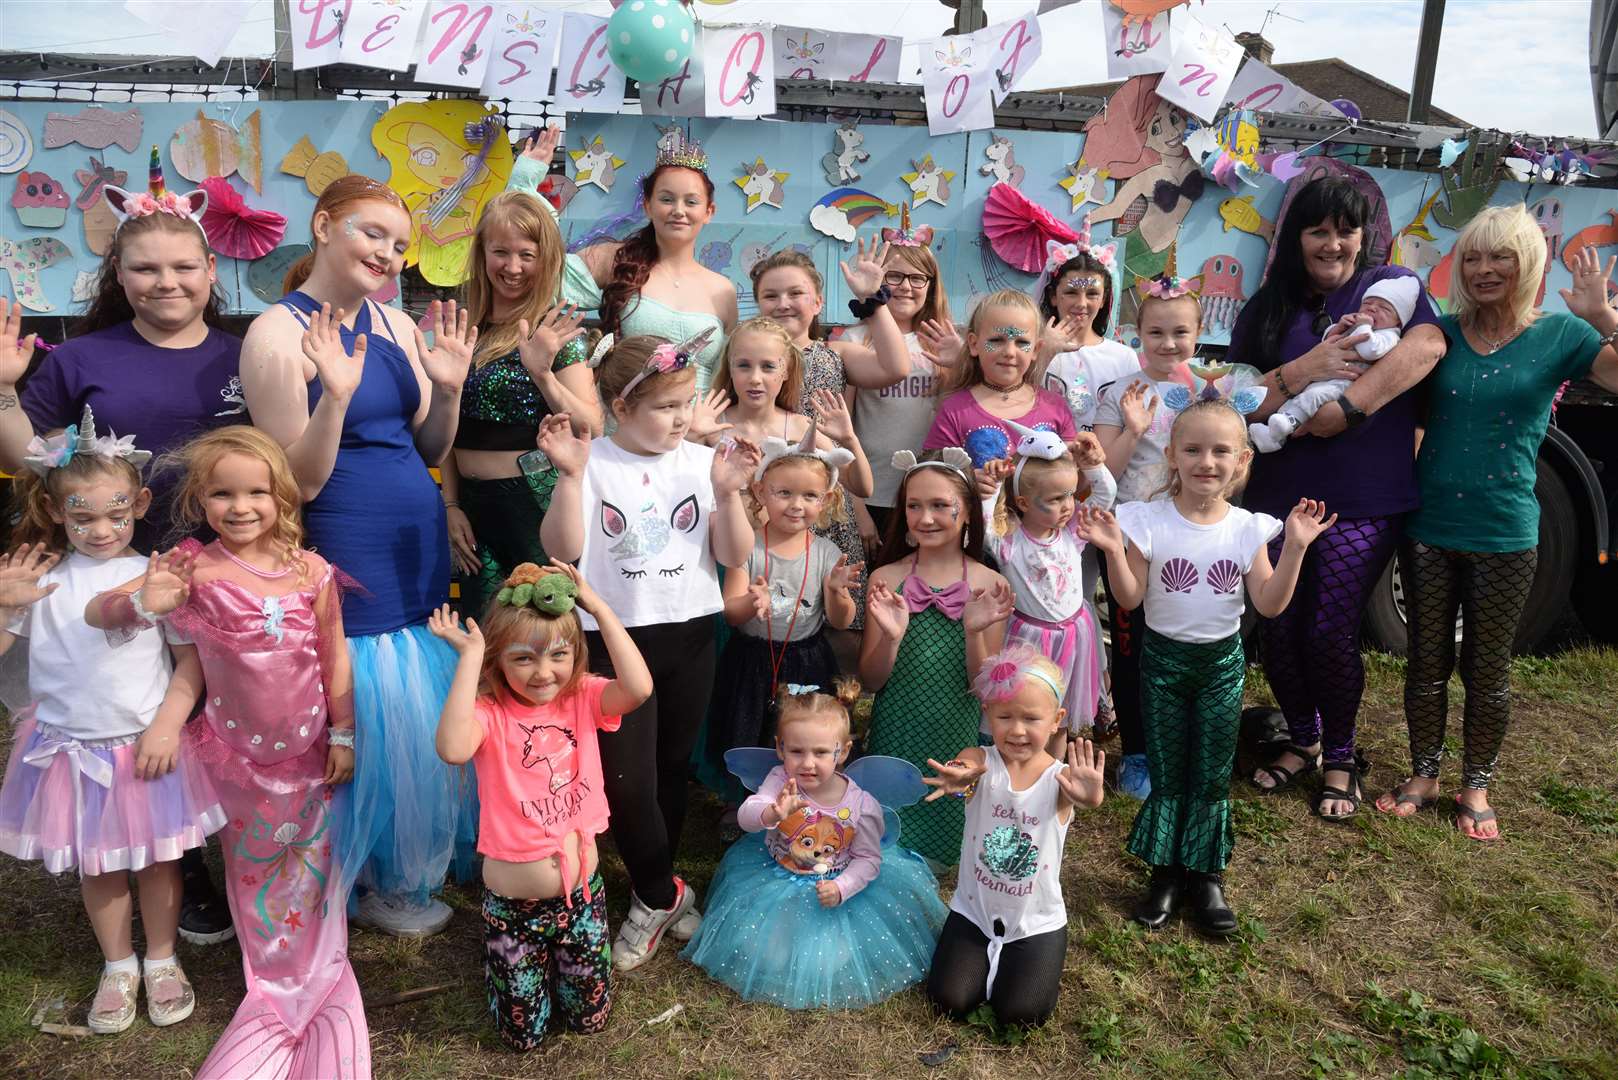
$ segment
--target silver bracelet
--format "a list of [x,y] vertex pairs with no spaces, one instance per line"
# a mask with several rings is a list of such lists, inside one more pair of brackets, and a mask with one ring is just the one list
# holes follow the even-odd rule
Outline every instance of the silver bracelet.
[[352,728],[339,729],[335,728],[328,728],[328,740],[330,745],[352,749],[355,744],[355,734]]
[[1599,339],[1599,343],[1600,347],[1605,348],[1609,347],[1618,349],[1618,327],[1614,329]]

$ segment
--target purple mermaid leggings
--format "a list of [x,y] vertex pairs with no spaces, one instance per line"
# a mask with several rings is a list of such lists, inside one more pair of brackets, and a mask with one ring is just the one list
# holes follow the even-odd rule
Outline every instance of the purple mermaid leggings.
[[[1323,760],[1328,765],[1354,761],[1356,718],[1364,687],[1364,670],[1359,649],[1360,625],[1369,596],[1396,550],[1402,531],[1402,516],[1340,520],[1316,540],[1306,552],[1292,601],[1279,617],[1261,622],[1265,673],[1289,727],[1291,739],[1299,748],[1323,743]],[[1278,559],[1283,540],[1279,536],[1269,545],[1272,564]]]

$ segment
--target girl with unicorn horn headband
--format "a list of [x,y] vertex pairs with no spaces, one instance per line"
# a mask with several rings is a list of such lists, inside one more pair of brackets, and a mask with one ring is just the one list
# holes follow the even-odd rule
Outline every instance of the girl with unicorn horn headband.
[[816,424],[810,421],[797,443],[773,436],[765,440],[762,458],[747,494],[756,537],[745,566],[725,575],[723,591],[726,620],[737,631],[729,636],[718,666],[706,745],[713,766],[723,771],[725,753],[736,747],[771,746],[776,734],[776,702],[780,688],[787,684],[830,686],[841,673],[824,628],[848,629],[857,611],[851,591],[864,564],[850,559],[829,540],[813,531],[843,513],[839,473],[857,460],[843,447],[826,447],[817,441]]
[[1140,364],[1134,350],[1111,338],[1116,335],[1122,287],[1121,272],[1115,244],[1092,244],[1088,215],[1075,242],[1070,244],[1048,239],[1046,264],[1034,289],[1045,324],[1039,345],[1039,361],[1045,366],[1044,386],[1066,400],[1077,430],[1092,431],[1097,402],[1102,392],[1118,380],[1138,372]]
[[[223,329],[216,263],[200,220],[208,201],[205,191],[173,193],[165,186],[159,149],[152,147],[146,191],[108,184],[120,174],[103,168],[83,200],[105,205],[117,222],[110,234],[90,237],[92,249],[105,253],[85,314],[70,328],[70,337],[47,354],[20,391],[16,384],[29,369],[36,338],[21,333],[21,306],[0,298],[0,402],[22,407],[0,409],[0,469],[17,474],[34,433],[67,428],[90,406],[100,420],[155,454],[166,454],[200,433],[246,420],[240,373],[241,339]],[[234,935],[227,905],[211,883],[201,854],[193,850],[182,857],[184,889],[179,933],[194,945],[226,941]],[[141,555],[172,541],[171,503],[178,475],[161,471],[151,479],[152,502],[146,515],[133,518],[130,544]]]
[[1117,489],[1098,439],[1088,431],[1067,442],[1055,433],[1008,422],[1019,438],[1012,457],[993,464],[990,470],[1003,478],[996,498],[986,509],[985,551],[993,556],[1011,587],[1015,604],[1006,629],[1007,641],[1023,641],[1053,662],[1062,676],[1064,721],[1050,740],[1048,750],[1057,760],[1065,757],[1069,733],[1077,735],[1094,726],[1105,671],[1099,626],[1086,586],[1084,559],[1096,557],[1074,530],[1080,506],[1102,510],[1112,507]]

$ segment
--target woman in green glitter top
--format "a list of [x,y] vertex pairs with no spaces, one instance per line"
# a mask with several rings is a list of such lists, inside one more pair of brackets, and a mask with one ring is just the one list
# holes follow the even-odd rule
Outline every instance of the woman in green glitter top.
[[482,213],[470,251],[465,301],[480,336],[463,392],[454,452],[440,471],[453,555],[462,580],[462,609],[479,612],[516,564],[547,562],[538,531],[557,475],[542,459],[524,470],[521,456],[535,449],[540,422],[552,413],[568,413],[579,430],[600,434],[601,413],[577,312],[555,305],[560,294],[564,245],[553,217],[536,195],[510,190],[494,198]]

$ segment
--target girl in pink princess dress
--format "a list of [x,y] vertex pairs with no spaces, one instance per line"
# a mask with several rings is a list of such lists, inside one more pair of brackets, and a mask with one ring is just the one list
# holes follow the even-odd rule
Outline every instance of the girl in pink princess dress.
[[183,720],[206,690],[203,717],[188,726],[188,750],[204,765],[229,819],[223,835],[230,907],[241,944],[247,995],[196,1077],[369,1078],[369,1032],[347,951],[346,901],[353,871],[335,863],[333,796],[353,775],[352,669],[344,642],[337,571],[301,546],[297,486],[284,453],[272,439],[251,427],[232,426],[204,435],[180,451],[186,473],[175,505],[177,518],[194,529],[204,521],[220,538],[204,547],[193,541],[152,560],[146,575],[92,600],[84,613],[90,624],[115,628],[144,625],[161,618],[178,657],[175,683],[189,692],[170,695],[164,709]]

